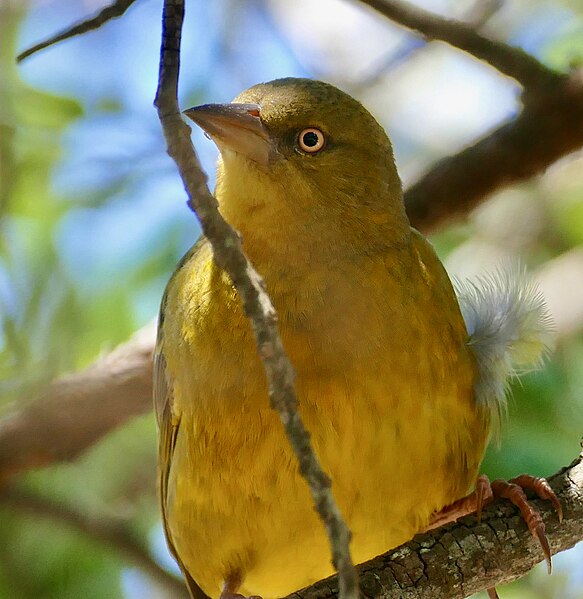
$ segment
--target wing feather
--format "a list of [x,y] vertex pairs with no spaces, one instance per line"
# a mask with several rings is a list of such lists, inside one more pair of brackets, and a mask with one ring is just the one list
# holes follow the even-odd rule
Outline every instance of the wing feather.
[[[173,385],[166,365],[166,361],[163,350],[164,318],[164,312],[166,308],[167,292],[162,299],[158,328],[158,335],[154,357],[154,381],[153,385],[154,401],[154,408],[159,431],[158,475],[159,481],[159,497],[164,530],[169,550],[178,564],[184,576],[188,590],[192,599],[209,599],[192,577],[182,562],[174,545],[167,518],[168,481],[180,423],[173,414]],[[185,256],[179,264],[177,269],[180,269],[196,251],[200,244],[196,244]],[[169,282],[168,287],[172,284],[174,277]]]

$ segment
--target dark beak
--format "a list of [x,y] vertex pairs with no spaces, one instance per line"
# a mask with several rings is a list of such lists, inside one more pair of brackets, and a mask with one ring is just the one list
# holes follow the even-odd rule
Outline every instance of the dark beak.
[[213,140],[221,152],[225,149],[229,149],[242,155],[262,165],[268,165],[277,152],[267,130],[260,119],[260,107],[256,104],[228,103],[230,104],[207,104],[187,109],[183,113],[203,129]]

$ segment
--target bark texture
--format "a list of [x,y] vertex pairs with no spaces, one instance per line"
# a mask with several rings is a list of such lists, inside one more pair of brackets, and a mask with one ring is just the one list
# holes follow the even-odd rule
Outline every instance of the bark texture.
[[[478,524],[474,517],[467,517],[452,525],[447,525],[430,533],[419,535],[406,544],[357,567],[362,595],[370,599],[461,599],[491,587],[510,582],[525,575],[533,566],[544,559],[538,542],[532,537],[519,513],[507,501],[498,500],[484,512],[482,522]],[[537,500],[533,501],[542,513],[553,554],[568,549],[583,539],[583,461],[580,455],[572,464],[551,477],[550,482],[564,509],[564,520],[560,524],[549,502]],[[334,599],[338,596],[335,576],[291,595],[287,599]]]

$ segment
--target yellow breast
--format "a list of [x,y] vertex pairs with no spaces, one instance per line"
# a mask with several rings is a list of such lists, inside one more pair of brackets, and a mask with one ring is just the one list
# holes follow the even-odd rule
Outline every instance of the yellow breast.
[[[409,246],[319,271],[317,278],[306,271],[299,289],[297,280],[265,273],[266,282],[280,316],[280,329],[284,345],[296,369],[299,408],[321,462],[333,481],[333,492],[353,534],[352,549],[355,562],[365,561],[409,539],[428,522],[431,513],[464,494],[475,480],[487,434],[487,421],[473,403],[474,364],[465,343],[467,335],[451,285],[432,250],[415,232]],[[211,597],[219,596],[223,579],[237,571],[243,575],[241,593],[280,597],[332,573],[328,542],[276,415],[269,408],[265,379],[250,330],[228,278],[214,265],[209,248],[203,246],[175,277],[168,291],[162,346],[173,388],[175,418],[181,420],[168,482],[167,521],[175,547],[192,576]]]

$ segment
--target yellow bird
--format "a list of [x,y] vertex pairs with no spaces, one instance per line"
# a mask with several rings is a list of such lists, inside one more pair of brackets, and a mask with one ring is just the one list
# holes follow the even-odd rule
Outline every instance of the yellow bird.
[[[262,275],[277,310],[282,341],[295,368],[300,414],[312,435],[313,447],[333,482],[332,491],[352,532],[351,551],[358,564],[410,539],[474,487],[494,416],[503,408],[506,380],[515,366],[538,362],[548,330],[543,302],[522,276],[494,277],[462,288],[462,310],[450,280],[431,246],[408,222],[390,142],[383,129],[360,103],[331,85],[311,80],[287,78],[251,87],[230,104],[211,104],[187,110],[185,114],[201,126],[220,148],[216,195],[222,215],[242,233],[244,251]],[[169,283],[162,303],[156,359],[155,401],[160,433],[159,463],[162,511],[168,543],[184,574],[193,597],[232,597],[237,593],[279,598],[333,573],[328,542],[279,420],[269,405],[266,383],[251,329],[231,280],[214,262],[211,246],[202,238],[184,257]]]

